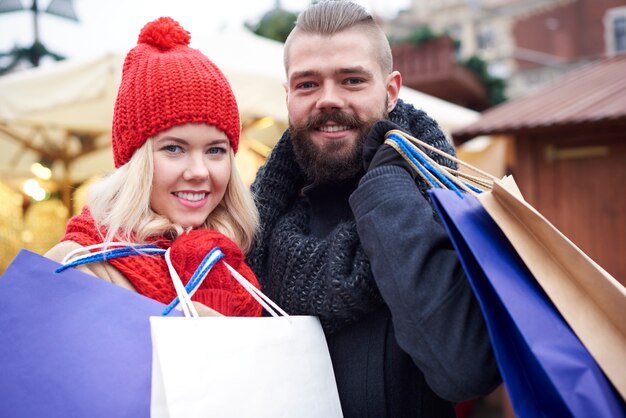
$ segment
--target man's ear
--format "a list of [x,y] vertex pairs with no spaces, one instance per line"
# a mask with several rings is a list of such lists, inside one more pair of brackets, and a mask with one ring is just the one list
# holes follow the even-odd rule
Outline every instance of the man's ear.
[[289,83],[285,82],[282,84],[285,91],[285,101],[286,105],[288,105],[289,99],[289,89],[288,84]]
[[395,108],[399,96],[399,92],[402,84],[402,79],[401,75],[398,71],[394,71],[387,76],[386,83],[387,98],[388,104],[387,111],[390,112]]

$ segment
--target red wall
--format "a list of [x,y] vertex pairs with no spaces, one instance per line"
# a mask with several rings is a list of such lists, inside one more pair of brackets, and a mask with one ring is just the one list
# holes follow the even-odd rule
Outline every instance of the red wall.
[[[625,0],[578,0],[567,5],[550,9],[544,12],[520,19],[514,24],[513,33],[517,47],[545,53],[563,58],[567,62],[586,57],[593,58],[604,54],[606,50],[604,38],[604,16],[607,9],[626,5]],[[529,62],[520,60],[518,64],[520,69],[527,69],[538,65]],[[552,31],[548,26],[548,22],[556,22],[556,28]]]

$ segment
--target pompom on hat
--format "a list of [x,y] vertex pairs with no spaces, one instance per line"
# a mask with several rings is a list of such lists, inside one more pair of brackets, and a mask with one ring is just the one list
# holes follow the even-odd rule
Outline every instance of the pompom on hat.
[[175,126],[190,123],[203,123],[215,126],[227,135],[233,151],[237,151],[240,133],[240,123],[238,107],[230,85],[218,67],[199,51],[189,47],[190,35],[179,23],[169,17],[162,17],[145,25],[140,33],[137,46],[130,50],[126,57],[114,110],[112,129],[112,144],[115,166],[120,167],[129,161],[135,151],[143,145],[148,138]]

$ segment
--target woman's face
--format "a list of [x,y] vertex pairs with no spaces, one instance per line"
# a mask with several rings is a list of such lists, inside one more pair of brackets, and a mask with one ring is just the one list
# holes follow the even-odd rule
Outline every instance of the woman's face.
[[171,128],[156,135],[153,139],[154,172],[150,202],[151,208],[157,213],[168,218],[172,222],[185,227],[200,227],[223,198],[231,175],[231,149],[229,140],[225,133],[214,126],[203,124],[186,124]]

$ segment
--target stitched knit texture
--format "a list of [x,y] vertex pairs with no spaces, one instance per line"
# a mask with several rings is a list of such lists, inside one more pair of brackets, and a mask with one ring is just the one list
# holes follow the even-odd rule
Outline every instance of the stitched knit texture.
[[[303,314],[318,315],[326,332],[331,334],[346,326],[359,320],[363,315],[376,309],[382,302],[372,275],[369,261],[360,243],[354,219],[340,222],[326,238],[320,239],[311,236],[309,229],[309,208],[299,194],[305,183],[305,176],[295,160],[291,140],[287,131],[274,148],[266,163],[260,170],[252,186],[261,219],[261,229],[248,256],[248,262],[259,279],[265,293],[290,314]],[[456,153],[434,120],[421,111],[400,100],[390,115],[390,119],[411,134],[452,155]],[[450,166],[450,161],[428,151],[431,157],[443,165]],[[417,185],[424,194],[428,186],[421,182]]]
[[[244,261],[244,257],[239,248],[233,241],[219,232],[207,229],[197,229],[181,235],[174,242],[164,237],[155,238],[149,241],[164,249],[171,248],[170,257],[173,265],[184,284],[188,282],[202,260],[215,247],[219,247],[224,254],[224,260],[258,288],[259,284],[254,274]],[[235,280],[222,262],[218,261],[209,272],[206,278],[191,299],[197,301],[227,316],[261,316],[261,305]],[[138,293],[167,305],[177,296],[165,261],[162,255],[140,255],[113,259],[106,261],[119,270],[133,285]],[[82,213],[71,218],[62,241],[70,240],[84,246],[102,243],[103,237],[107,234],[105,229],[97,230],[89,210],[85,207]]]
[[220,69],[198,50],[189,47],[190,34],[174,20],[168,17],[162,17],[145,25],[139,36],[137,45],[126,56],[114,110],[112,130],[112,144],[115,166],[119,167],[127,162],[135,151],[143,145],[147,139],[174,126],[190,123],[202,123],[215,126],[226,134],[234,151],[237,151],[240,133],[240,122],[237,104],[230,85]]
[[[196,229],[178,237],[173,243],[170,251],[171,261],[173,266],[186,284],[206,255],[215,247],[219,247],[224,255],[222,259],[256,287],[260,288],[255,275],[245,262],[243,254],[237,244],[224,235],[214,230],[202,229]],[[261,306],[232,276],[230,272],[222,261],[218,261],[211,269],[201,288],[204,293],[203,297],[211,301],[211,307],[221,313],[228,312],[227,316],[259,316],[261,312]]]

